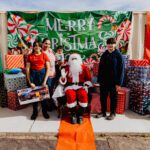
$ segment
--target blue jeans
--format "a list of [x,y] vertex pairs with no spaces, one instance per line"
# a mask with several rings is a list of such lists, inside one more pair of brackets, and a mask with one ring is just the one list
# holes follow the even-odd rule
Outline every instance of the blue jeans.
[[[45,67],[44,69],[38,70],[31,70],[30,73],[30,78],[31,82],[35,84],[37,86],[41,86],[43,83],[46,72],[46,71]],[[42,111],[43,112],[47,112],[47,105],[46,100],[42,100],[44,101],[41,101]],[[33,112],[38,112],[38,102],[34,102],[36,103],[33,103]],[[47,82],[48,88],[51,83],[51,81],[48,77],[46,84]]]

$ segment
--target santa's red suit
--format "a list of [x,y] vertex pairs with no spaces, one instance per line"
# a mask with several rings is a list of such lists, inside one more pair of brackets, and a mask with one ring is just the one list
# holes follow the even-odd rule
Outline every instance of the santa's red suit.
[[88,103],[88,97],[87,93],[86,84],[89,85],[87,84],[91,83],[91,74],[89,70],[86,66],[82,64],[81,66],[81,70],[82,70],[78,75],[78,76],[71,73],[69,66],[68,65],[65,69],[65,73],[66,71],[67,73],[66,77],[67,81],[65,89],[65,93],[67,100],[67,106],[68,108],[72,108],[76,106],[77,104],[77,98],[78,100],[78,104],[82,107],[87,107]]

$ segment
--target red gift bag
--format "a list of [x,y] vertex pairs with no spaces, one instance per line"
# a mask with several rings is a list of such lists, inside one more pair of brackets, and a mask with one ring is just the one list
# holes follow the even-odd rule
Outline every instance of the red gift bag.
[[[116,113],[119,114],[123,114],[125,110],[125,106],[126,94],[124,91],[119,91],[117,97],[117,102]],[[110,97],[108,97],[107,102],[107,112],[110,112]]]
[[7,55],[5,56],[6,62],[6,67],[7,69],[18,68],[24,68],[25,67],[24,64],[24,56],[22,55]]

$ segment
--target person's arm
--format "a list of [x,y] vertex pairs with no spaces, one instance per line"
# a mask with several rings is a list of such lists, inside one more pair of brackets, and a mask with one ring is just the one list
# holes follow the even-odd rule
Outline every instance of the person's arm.
[[49,65],[49,75],[52,76],[55,74],[54,70],[55,64],[55,60],[54,62],[51,58],[50,60]]
[[49,75],[50,69],[50,65],[49,61],[46,61],[46,72],[43,83],[43,84],[41,85],[46,86],[46,83]]
[[31,87],[31,88],[35,88],[35,84],[31,82],[30,77],[30,72],[31,66],[30,62],[27,62],[26,67],[26,69],[27,79]]
[[93,85],[91,81],[92,81],[92,78],[90,70],[85,66],[84,65],[84,70],[83,71],[85,74],[85,81],[83,85],[87,87],[92,87]]
[[100,59],[99,65],[98,72],[97,82],[100,83],[102,79],[102,72],[104,68],[104,56],[105,58],[104,54],[103,54]]
[[62,54],[62,63],[64,63],[64,58],[65,60],[64,55],[64,54]]
[[120,52],[118,53],[117,62],[117,77],[116,86],[118,86],[118,87],[122,85],[124,76],[124,61],[122,56]]

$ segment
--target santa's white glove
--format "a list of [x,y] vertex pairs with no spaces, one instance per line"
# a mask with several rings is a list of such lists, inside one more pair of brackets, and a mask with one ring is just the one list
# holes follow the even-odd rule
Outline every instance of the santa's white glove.
[[61,76],[59,80],[60,84],[65,85],[67,81],[67,77],[66,79],[67,73],[64,68],[61,70]]
[[88,81],[87,81],[85,82],[84,82],[83,86],[92,87],[93,86],[92,82]]
[[62,78],[66,78],[67,74],[67,73],[64,68],[61,70],[61,76]]

